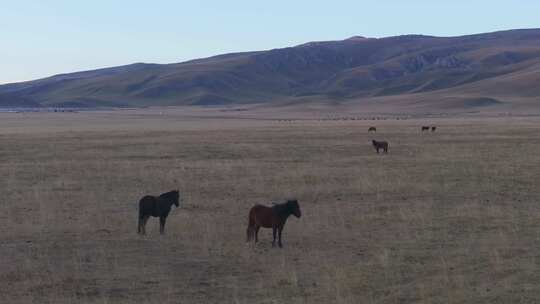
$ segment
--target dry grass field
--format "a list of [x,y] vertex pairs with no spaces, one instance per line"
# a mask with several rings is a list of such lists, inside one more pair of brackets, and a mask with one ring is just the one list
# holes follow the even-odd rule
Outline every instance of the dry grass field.
[[[127,111],[127,113],[72,113],[0,114],[0,303],[540,303],[540,118],[470,118],[324,121],[312,120],[283,121],[259,119],[208,118]],[[291,217],[284,228],[284,249],[271,248],[271,229],[260,230],[260,244],[246,244],[247,211],[254,204],[290,197],[298,197],[304,215],[299,219]],[[164,237],[159,235],[157,218],[149,220],[146,237],[137,235],[137,202],[144,194],[157,194],[179,188],[182,198],[180,208],[171,210]],[[389,155],[377,155],[370,145],[371,138],[390,141]],[[419,125],[437,124],[437,132],[420,134]],[[379,128],[376,134],[366,133],[369,125]]]

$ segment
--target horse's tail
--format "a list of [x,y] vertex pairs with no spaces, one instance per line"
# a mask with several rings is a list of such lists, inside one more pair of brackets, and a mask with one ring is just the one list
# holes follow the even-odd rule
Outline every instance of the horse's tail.
[[142,207],[143,200],[142,199],[139,201],[138,208],[138,218],[141,219],[143,218],[143,207],[142,209],[143,205]]
[[247,235],[246,242],[250,242],[251,240],[251,227],[249,226],[248,225],[246,233]]
[[139,200],[138,209],[138,227],[137,229],[138,233],[141,233],[142,229],[143,222],[144,216],[144,205],[145,197],[144,197]]

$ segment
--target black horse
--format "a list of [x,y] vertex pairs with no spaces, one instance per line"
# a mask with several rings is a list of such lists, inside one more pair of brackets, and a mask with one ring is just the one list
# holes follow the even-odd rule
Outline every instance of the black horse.
[[431,129],[432,132],[435,132],[436,130],[436,126],[432,126]]
[[428,126],[422,126],[421,129],[422,133],[424,131],[429,131],[430,127]]
[[384,141],[380,141],[372,140],[372,143],[378,154],[379,152],[379,150],[381,149],[385,152],[383,153],[388,153],[388,142]]
[[177,207],[179,206],[179,190],[171,191],[170,192],[164,193],[157,197],[148,195],[143,197],[139,202],[139,208],[138,231],[139,234],[146,234],[145,227],[148,220],[150,216],[156,217],[160,217],[160,234],[164,234],[164,226],[168,215],[170,211],[173,204]]

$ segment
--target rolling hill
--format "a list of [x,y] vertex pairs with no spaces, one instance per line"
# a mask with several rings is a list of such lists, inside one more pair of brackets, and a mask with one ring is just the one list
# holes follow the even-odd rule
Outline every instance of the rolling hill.
[[287,48],[264,51],[229,54],[174,64],[149,64],[137,63],[132,65],[59,75],[37,80],[0,86],[0,106],[112,107],[139,106],[252,104],[278,105],[316,102],[331,103],[384,104],[401,103],[405,107],[415,103],[415,107],[433,110],[503,107],[524,104],[540,107],[540,102],[536,102],[540,94],[540,29],[525,29],[455,37],[441,37],[410,35],[382,38],[368,38],[357,36],[341,41],[312,42]]

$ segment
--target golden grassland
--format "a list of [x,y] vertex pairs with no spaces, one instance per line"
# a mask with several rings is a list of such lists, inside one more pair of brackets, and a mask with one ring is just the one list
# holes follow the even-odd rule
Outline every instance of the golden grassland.
[[[0,282],[2,303],[534,303],[540,301],[540,208],[538,191],[540,178],[540,118],[459,118],[420,120],[342,121],[205,118],[137,113],[126,115],[113,113],[80,113],[0,114]],[[255,204],[288,197],[298,197],[304,215],[299,220],[291,216],[284,230],[284,249],[271,248],[271,230],[261,230],[258,245],[245,243],[248,208]],[[170,213],[164,237],[159,235],[157,218],[149,220],[146,236],[136,235],[138,199],[147,194],[158,194],[174,189],[181,190],[181,206]],[[369,143],[372,138],[390,142],[389,155],[377,155]],[[437,124],[437,132],[420,134],[419,125]],[[369,125],[377,125],[378,133],[367,134]]]

